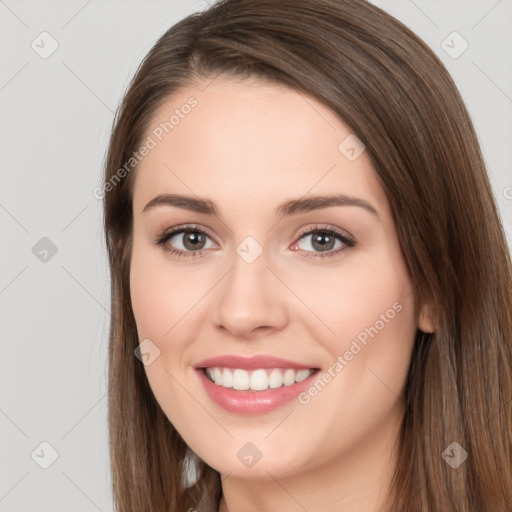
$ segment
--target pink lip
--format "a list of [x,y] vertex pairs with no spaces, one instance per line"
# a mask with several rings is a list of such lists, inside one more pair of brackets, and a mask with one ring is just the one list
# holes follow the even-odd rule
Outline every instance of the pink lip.
[[319,372],[315,371],[307,378],[302,381],[289,386],[282,386],[279,388],[269,389],[264,391],[242,390],[236,390],[218,385],[211,381],[206,375],[205,370],[198,368],[196,372],[207,394],[217,405],[230,412],[240,414],[251,415],[264,414],[280,407],[298,397],[298,395],[306,390],[318,376]]
[[248,370],[254,370],[264,368],[282,368],[305,369],[315,368],[312,366],[306,365],[291,361],[271,356],[261,355],[250,357],[243,357],[235,355],[225,355],[212,358],[206,359],[194,365],[195,369],[216,367],[225,368],[238,368]]

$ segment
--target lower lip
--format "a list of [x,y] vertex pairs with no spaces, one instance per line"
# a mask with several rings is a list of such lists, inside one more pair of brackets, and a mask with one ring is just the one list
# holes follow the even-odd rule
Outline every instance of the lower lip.
[[262,414],[276,409],[296,398],[301,393],[306,390],[317,376],[319,372],[315,371],[307,378],[300,382],[287,386],[282,386],[278,388],[270,388],[264,391],[242,390],[235,390],[218,385],[207,378],[203,369],[196,370],[207,393],[212,400],[227,411],[240,414]]

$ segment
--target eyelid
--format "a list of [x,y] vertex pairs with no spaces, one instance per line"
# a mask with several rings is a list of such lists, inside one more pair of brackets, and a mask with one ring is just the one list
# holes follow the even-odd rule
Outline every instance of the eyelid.
[[156,237],[153,241],[156,243],[165,238],[170,238],[175,235],[181,233],[189,231],[197,231],[202,232],[205,234],[217,244],[216,237],[211,234],[208,228],[198,224],[186,224],[178,225],[163,231],[159,234]]
[[316,224],[312,226],[310,225],[302,228],[296,236],[300,239],[304,234],[310,233],[316,231],[332,231],[339,235],[344,237],[355,243],[355,239],[353,235],[347,231],[337,227],[330,225],[320,224]]

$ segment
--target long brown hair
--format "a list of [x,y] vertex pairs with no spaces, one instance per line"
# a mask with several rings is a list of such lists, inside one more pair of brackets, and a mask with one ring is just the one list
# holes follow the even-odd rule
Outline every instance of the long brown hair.
[[[219,472],[199,460],[197,483],[188,487],[182,477],[189,449],[156,402],[134,349],[140,344],[130,301],[129,278],[133,224],[132,195],[136,165],[119,173],[142,142],[156,109],[178,88],[220,75],[235,78],[257,78],[283,85],[311,95],[332,109],[362,142],[389,201],[403,254],[416,292],[416,305],[429,303],[436,327],[435,333],[417,332],[406,388],[405,413],[388,505],[393,512],[504,512],[512,507],[512,278],[510,254],[472,121],[449,73],[430,48],[403,24],[365,0],[221,0],[205,11],[188,16],[163,34],[142,62],[117,111],[105,166],[104,185],[104,225],[111,275],[111,320],[109,344],[109,429],[114,502],[119,512],[217,510],[221,493]],[[454,469],[441,454],[454,441],[468,453],[467,461]]]

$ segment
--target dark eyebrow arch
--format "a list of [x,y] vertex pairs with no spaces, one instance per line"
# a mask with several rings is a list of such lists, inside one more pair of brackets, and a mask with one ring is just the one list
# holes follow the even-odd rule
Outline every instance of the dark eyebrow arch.
[[[276,213],[279,218],[333,206],[356,206],[364,209],[381,220],[379,213],[371,204],[362,199],[349,196],[342,194],[335,194],[326,196],[312,196],[304,198],[288,200],[277,207]],[[164,205],[176,207],[203,214],[214,216],[219,216],[219,211],[216,205],[212,200],[176,194],[162,194],[157,196],[148,202],[142,211],[143,213],[156,207]]]

